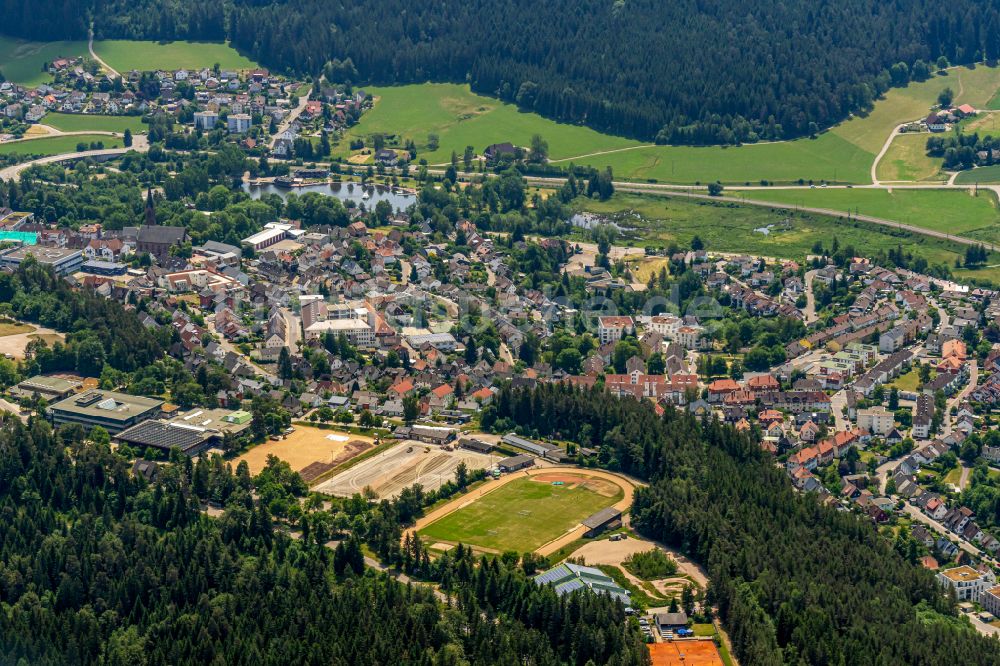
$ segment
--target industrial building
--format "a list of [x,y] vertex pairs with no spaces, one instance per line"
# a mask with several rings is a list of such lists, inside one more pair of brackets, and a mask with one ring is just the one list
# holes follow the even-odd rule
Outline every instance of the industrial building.
[[163,400],[94,389],[76,395],[72,395],[51,405],[47,411],[54,425],[58,426],[69,423],[77,423],[89,428],[101,426],[111,434],[116,434],[141,422],[159,416],[164,402]]

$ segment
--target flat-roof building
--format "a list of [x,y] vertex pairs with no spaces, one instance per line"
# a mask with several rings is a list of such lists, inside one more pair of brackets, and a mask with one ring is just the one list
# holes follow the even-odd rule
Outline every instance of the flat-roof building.
[[981,594],[996,585],[995,575],[990,571],[981,572],[967,565],[963,565],[940,571],[936,576],[940,585],[954,590],[956,599],[960,601],[979,601]]
[[36,395],[50,401],[63,399],[72,394],[81,386],[80,382],[49,376],[37,375],[21,382],[10,389],[10,393],[16,397],[23,398],[31,398]]
[[357,319],[330,319],[313,323],[305,329],[306,338],[310,340],[319,339],[325,336],[328,332],[336,336],[343,334],[352,345],[360,347],[373,347],[376,343],[374,330],[367,322]]
[[160,415],[163,400],[94,389],[64,399],[51,405],[48,410],[51,419],[54,425],[58,426],[68,423],[78,423],[88,428],[100,425],[113,435],[138,423]]
[[50,266],[58,275],[67,275],[77,271],[84,261],[83,250],[33,245],[22,245],[0,254],[0,265],[15,269],[30,255],[41,265]]

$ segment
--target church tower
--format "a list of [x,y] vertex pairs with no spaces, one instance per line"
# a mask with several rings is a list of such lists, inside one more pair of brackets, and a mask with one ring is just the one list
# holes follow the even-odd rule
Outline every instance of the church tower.
[[156,221],[155,208],[153,195],[150,186],[147,190],[147,196],[145,210],[145,224],[148,226],[156,226]]

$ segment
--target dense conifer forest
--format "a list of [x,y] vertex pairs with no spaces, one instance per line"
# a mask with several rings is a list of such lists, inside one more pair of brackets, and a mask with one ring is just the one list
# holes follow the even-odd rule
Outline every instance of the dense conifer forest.
[[565,438],[600,449],[601,464],[650,480],[650,486],[636,493],[632,524],[642,533],[678,548],[706,566],[710,580],[708,599],[717,604],[740,663],[758,666],[842,665],[865,666],[964,664],[970,666],[1000,663],[1000,646],[957,619],[953,604],[938,588],[931,573],[908,560],[909,554],[878,534],[870,521],[821,506],[814,496],[795,493],[783,471],[747,437],[717,422],[702,423],[686,413],[670,412],[658,419],[649,404],[631,399],[610,400],[602,389],[578,390],[565,385],[544,385],[533,391],[505,389],[484,413],[485,425],[503,429],[516,426],[526,433]]
[[732,143],[789,138],[813,133],[867,107],[889,87],[932,76],[937,66],[1000,58],[1000,1],[956,0],[945,9],[931,1],[892,2],[857,0],[820,4],[804,1],[748,4],[724,0],[633,0],[525,3],[517,0],[473,0],[423,4],[394,0],[359,2],[355,0],[233,0],[217,3],[104,0],[0,0],[5,32],[35,39],[85,39],[89,19],[93,19],[98,38],[191,39],[230,40],[268,67],[317,75],[329,61],[340,77],[358,83],[404,83],[430,80],[469,81],[474,91],[494,95],[551,118],[583,123],[603,131],[663,142],[686,144]]
[[[269,507],[280,507],[302,483],[282,462],[251,478],[244,462],[235,472],[218,458],[196,462],[177,456],[152,485],[105,445],[86,441],[80,426],[65,426],[56,433],[42,420],[26,426],[14,418],[0,426],[0,663],[21,666],[96,664],[111,666],[320,664],[324,665],[599,664],[641,666],[646,658],[637,627],[626,624],[622,605],[606,597],[579,593],[559,598],[552,589],[536,586],[524,573],[517,556],[480,563],[464,548],[433,563],[400,551],[399,526],[414,492],[396,503],[344,500],[327,511],[314,506],[297,520],[303,531],[297,540],[276,529]],[[443,600],[422,584],[405,585],[365,568],[360,542],[397,558],[412,573],[442,581]],[[200,508],[208,499],[225,507],[220,519],[207,518]],[[271,502],[252,501],[252,490]]]

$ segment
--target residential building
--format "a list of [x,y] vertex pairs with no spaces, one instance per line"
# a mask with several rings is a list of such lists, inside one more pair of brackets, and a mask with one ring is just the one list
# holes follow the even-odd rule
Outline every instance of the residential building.
[[635,330],[634,320],[628,316],[606,316],[599,317],[598,324],[599,341],[603,344],[620,341],[626,335],[633,334]]
[[859,429],[869,431],[872,435],[885,436],[893,429],[894,423],[894,414],[881,406],[872,408],[858,410],[858,417],[857,422]]
[[239,113],[235,114],[230,114],[227,118],[227,128],[230,133],[239,134],[243,134],[248,132],[252,125],[252,119],[250,115],[245,113]]
[[958,601],[979,601],[983,592],[994,587],[996,583],[995,575],[990,571],[981,572],[967,565],[963,565],[940,571],[937,576],[938,583],[943,587],[952,589]]

